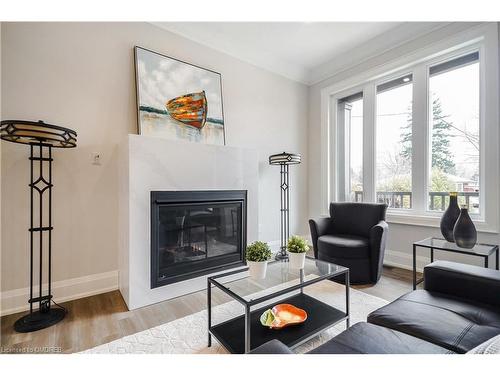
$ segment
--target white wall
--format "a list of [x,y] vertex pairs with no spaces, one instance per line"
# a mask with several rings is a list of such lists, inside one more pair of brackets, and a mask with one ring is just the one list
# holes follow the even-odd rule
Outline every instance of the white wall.
[[[151,266],[150,262],[151,228],[149,220],[151,216],[150,191],[179,190],[247,190],[247,215],[246,226],[248,243],[258,239],[259,186],[258,152],[247,148],[212,145],[203,145],[181,141],[174,141],[147,136],[129,135],[119,147],[120,188],[119,198],[120,208],[127,214],[120,213],[119,223],[120,243],[119,255],[120,291],[130,310],[203,289],[207,286],[207,276],[202,276],[151,289]],[[182,165],[177,160],[183,160]]]
[[[307,233],[307,199],[308,178],[307,147],[308,130],[307,122],[308,88],[304,86],[238,60],[146,23],[2,23],[2,118],[41,120],[75,129],[78,133],[78,148],[54,151],[54,194],[53,275],[57,300],[116,287],[118,246],[118,199],[117,143],[128,133],[136,133],[136,111],[133,54],[133,45],[139,45],[222,73],[227,145],[258,149],[259,157],[259,238],[266,241],[279,240],[279,170],[266,164],[269,154],[286,150],[303,154],[306,163],[292,168],[292,233]],[[22,302],[29,282],[28,241],[29,208],[27,147],[4,142],[2,149],[2,229],[4,234],[1,273],[3,297],[11,300],[11,306]],[[95,151],[102,153],[102,166],[92,165],[90,154]]]
[[[366,59],[348,69],[332,72],[330,78],[311,86],[309,90],[309,148],[308,156],[309,170],[309,216],[314,217],[320,216],[324,211],[321,198],[321,126],[321,89],[340,83],[369,70],[385,65],[421,49],[478,25],[477,23],[453,23],[446,26],[433,30],[427,34],[407,42],[392,49]],[[411,254],[413,242],[430,236],[440,236],[439,228],[431,227],[390,223],[390,227],[387,248],[386,263],[410,268],[412,259]],[[473,264],[482,264],[480,260],[449,254],[438,254],[437,258],[461,260]],[[500,238],[497,234],[479,233],[479,241],[487,243],[498,243]],[[428,256],[419,259],[419,267],[428,262]],[[490,259],[490,266],[495,263]]]

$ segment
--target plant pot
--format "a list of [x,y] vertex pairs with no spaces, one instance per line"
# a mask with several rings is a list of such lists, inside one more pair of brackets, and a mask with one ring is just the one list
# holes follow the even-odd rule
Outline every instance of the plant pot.
[[268,261],[262,261],[258,262],[250,261],[247,260],[247,264],[249,267],[249,273],[251,278],[258,279],[264,279],[266,275],[267,269],[267,265]]
[[440,226],[441,232],[443,236],[447,241],[451,242],[455,242],[453,233],[455,224],[460,214],[460,209],[457,202],[457,192],[450,192],[449,197],[449,205],[447,209],[444,213],[441,219]]
[[304,268],[305,260],[306,253],[296,253],[288,252],[289,260],[290,267],[296,269],[300,269]]
[[462,208],[460,211],[460,215],[458,219],[455,224],[453,233],[456,244],[460,247],[469,249],[473,248],[477,241],[477,232],[472,220],[469,215],[467,208]]

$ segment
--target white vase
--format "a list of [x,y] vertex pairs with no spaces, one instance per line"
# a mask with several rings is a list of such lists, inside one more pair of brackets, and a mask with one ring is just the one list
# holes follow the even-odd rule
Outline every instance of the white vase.
[[251,278],[258,279],[264,279],[266,275],[267,269],[267,265],[268,261],[262,261],[256,262],[247,260],[247,264],[249,267],[249,273]]
[[306,253],[296,253],[288,252],[289,260],[290,267],[296,269],[300,269],[304,268],[305,263],[305,259]]

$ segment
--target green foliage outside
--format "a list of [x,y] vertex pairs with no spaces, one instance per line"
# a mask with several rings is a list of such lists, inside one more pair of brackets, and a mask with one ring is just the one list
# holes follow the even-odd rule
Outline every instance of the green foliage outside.
[[[430,191],[443,192],[448,192],[456,190],[456,186],[454,182],[449,178],[447,174],[437,167],[433,167],[431,171],[431,184]],[[400,192],[411,192],[411,175],[404,175],[402,176],[397,176],[377,186],[377,191]]]
[[246,260],[254,262],[259,262],[266,261],[270,259],[272,255],[271,249],[267,243],[259,241],[256,241],[246,247]]
[[442,171],[439,167],[433,167],[431,173],[431,191],[438,192],[450,192],[456,190],[456,185],[453,181],[449,179],[448,175]]
[[[432,102],[432,111],[433,115],[432,124],[432,168],[438,168],[450,174],[455,174],[455,165],[452,152],[450,150],[450,138],[454,136],[450,133],[454,125],[446,119],[450,116],[448,115],[444,115],[442,111],[441,102],[439,98],[435,98]],[[412,121],[411,110],[406,125],[402,127],[401,141],[403,145],[401,156],[408,161],[411,161],[412,153]],[[439,190],[443,192],[448,190]]]
[[309,246],[304,238],[303,238],[299,236],[293,236],[288,240],[287,249],[288,251],[292,253],[304,253],[308,251],[309,250]]
[[[447,121],[448,115],[443,114],[441,103],[438,97],[432,101],[432,144],[431,148],[432,152],[431,161],[432,165],[431,172],[431,182],[430,191],[439,192],[447,192],[456,190],[456,184],[447,176],[454,174],[456,170],[453,155],[450,149],[450,138],[454,136],[451,132],[453,127],[452,123]],[[397,175],[377,186],[377,191],[400,192],[412,192],[411,175],[409,174],[402,175]],[[412,117],[410,108],[406,123],[401,129],[401,137],[402,149],[400,154],[401,160],[411,166],[412,152]],[[435,197],[435,204],[439,204],[441,197]],[[409,202],[404,202],[404,206],[409,205]]]
[[412,192],[411,185],[411,175],[400,175],[399,176],[395,176],[389,180],[387,180],[377,185],[377,190],[382,192],[386,191],[391,192]]

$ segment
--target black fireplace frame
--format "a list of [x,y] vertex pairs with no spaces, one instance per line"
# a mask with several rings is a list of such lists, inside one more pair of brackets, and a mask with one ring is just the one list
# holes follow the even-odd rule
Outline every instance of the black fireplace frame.
[[[195,191],[150,191],[150,197],[151,207],[150,211],[151,217],[150,221],[151,231],[150,256],[150,275],[151,289],[210,274],[221,271],[246,265],[246,259],[245,255],[246,251],[247,225],[247,190],[197,190]],[[159,281],[157,272],[159,263],[158,240],[159,235],[157,225],[152,224],[159,219],[159,208],[163,205],[195,204],[198,203],[227,203],[229,202],[237,202],[241,203],[241,236],[240,245],[242,250],[238,260],[227,262],[222,265],[217,264],[203,269],[172,276]]]

